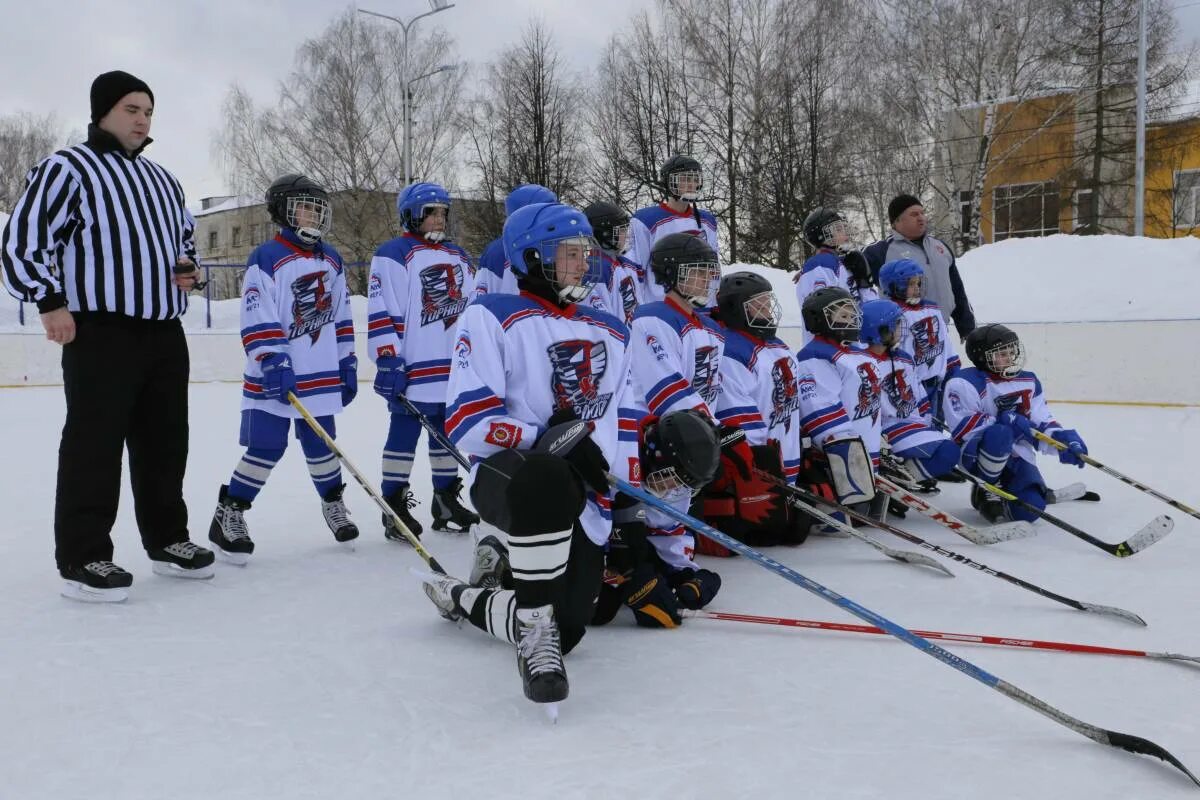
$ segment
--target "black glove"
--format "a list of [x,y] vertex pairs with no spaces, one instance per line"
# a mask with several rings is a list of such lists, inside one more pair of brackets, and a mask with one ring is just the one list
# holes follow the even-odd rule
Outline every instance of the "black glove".
[[871,285],[871,275],[869,266],[864,256],[861,251],[850,251],[843,255],[842,260],[843,265],[854,280],[858,288],[864,288]]
[[561,457],[568,461],[587,485],[600,494],[607,494],[609,486],[606,474],[609,469],[609,465],[598,445],[591,439],[590,434],[594,427],[593,423],[579,421],[572,408],[556,410],[549,420],[547,429],[535,443],[534,449]]
[[682,570],[673,574],[671,580],[679,605],[688,609],[701,609],[713,600],[721,588],[721,579],[718,574],[709,570],[700,568],[692,570]]

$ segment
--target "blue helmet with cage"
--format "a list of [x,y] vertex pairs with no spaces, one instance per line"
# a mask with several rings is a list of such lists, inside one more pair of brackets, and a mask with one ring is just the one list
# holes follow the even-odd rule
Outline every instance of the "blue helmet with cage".
[[404,229],[409,232],[435,242],[444,240],[446,231],[435,231],[422,234],[420,229],[429,208],[442,207],[446,209],[448,218],[451,199],[446,189],[439,184],[427,182],[418,182],[406,186],[397,196],[397,209]]
[[505,208],[506,216],[510,216],[519,209],[532,204],[557,203],[558,199],[556,193],[544,186],[537,184],[523,184],[516,187],[510,192],[505,201]]
[[[539,203],[517,209],[505,222],[502,237],[505,255],[514,272],[520,277],[537,283],[548,284],[559,299],[565,302],[577,302],[584,299],[601,276],[600,249],[593,236],[593,229],[583,212],[569,206],[557,203]],[[572,263],[562,265],[564,270],[558,270],[559,257],[570,259]],[[577,283],[573,273],[578,273]]]
[[[918,304],[924,295],[924,270],[918,263],[910,259],[899,259],[884,264],[879,273],[879,284],[885,295],[898,303]],[[914,277],[920,279],[920,297],[909,299],[907,295],[909,281]]]
[[883,345],[890,347],[897,345],[901,338],[901,332],[896,326],[903,323],[903,311],[895,302],[885,299],[867,301],[861,306],[862,318],[860,340],[868,344]]

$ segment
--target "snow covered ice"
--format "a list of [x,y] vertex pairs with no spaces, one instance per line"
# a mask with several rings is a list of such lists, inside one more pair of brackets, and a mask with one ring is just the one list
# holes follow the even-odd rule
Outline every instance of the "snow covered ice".
[[[625,612],[608,628],[593,629],[567,661],[573,689],[556,726],[522,696],[512,648],[441,619],[408,569],[421,564],[412,549],[383,540],[377,509],[353,483],[345,495],[362,533],[356,553],[345,552],[326,530],[298,448],[291,448],[247,518],[259,548],[246,568],[220,564],[214,581],[187,582],[154,576],[140,548],[127,489],[115,530],[116,560],[136,575],[129,602],[109,608],[60,599],[51,536],[57,430],[64,413],[61,388],[0,389],[0,412],[9,423],[2,496],[8,513],[0,553],[5,602],[0,607],[0,747],[4,797],[38,800],[88,793],[101,798],[665,797],[680,798],[1164,798],[1196,796],[1186,778],[1162,763],[1089,742],[891,638],[692,620],[674,632],[637,629]],[[1103,503],[1056,505],[1054,512],[1109,540],[1118,541],[1164,510],[1178,522],[1170,537],[1130,559],[1116,559],[1042,523],[1035,538],[979,548],[911,512],[903,525],[923,537],[1076,599],[1127,607],[1148,619],[1147,629],[1072,610],[948,561],[955,580],[891,561],[854,540],[814,538],[798,549],[772,549],[771,555],[904,626],[1200,654],[1195,568],[1200,552],[1200,523],[1091,469],[1082,472],[1042,459],[1054,486],[1082,479],[1104,496]],[[951,645],[954,652],[1089,723],[1153,739],[1194,769],[1200,764],[1200,668],[1148,660]],[[1058,416],[1083,431],[1095,456],[1189,503],[1199,499],[1186,454],[1200,449],[1200,410],[1059,405]],[[194,540],[203,542],[219,485],[237,460],[238,385],[197,383],[191,390],[192,449],[186,486]],[[726,581],[713,610],[855,622],[852,617],[744,559],[705,559]],[[338,420],[339,442],[359,468],[375,479],[387,413],[368,392]],[[466,575],[471,553],[469,537],[427,532],[424,542],[448,568]],[[952,484],[935,501],[972,521],[965,487]],[[422,452],[417,459],[418,518],[428,524],[429,472]]]

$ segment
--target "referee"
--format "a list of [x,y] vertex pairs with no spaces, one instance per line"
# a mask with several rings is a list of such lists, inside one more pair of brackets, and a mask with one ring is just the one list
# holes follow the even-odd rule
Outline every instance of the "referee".
[[177,178],[141,154],[148,144],[155,99],[147,84],[126,72],[114,71],[97,76],[90,89],[91,119],[86,142],[51,154],[33,168],[0,241],[4,280],[11,294],[37,305],[47,338],[61,345],[67,413],[59,453],[54,525],[57,567],[64,581],[63,596],[94,602],[124,601],[133,576],[112,562],[113,544],[110,534],[117,514],[123,450],[127,448],[137,524],[154,572],[179,577],[211,578],[213,553],[190,542],[182,487],[188,448],[188,350],[180,319],[187,307],[186,294],[196,283],[194,225]]

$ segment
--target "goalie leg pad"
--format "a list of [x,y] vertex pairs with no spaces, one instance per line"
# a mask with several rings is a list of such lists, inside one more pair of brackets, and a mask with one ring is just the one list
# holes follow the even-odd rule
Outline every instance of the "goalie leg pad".
[[861,438],[855,437],[827,442],[824,447],[824,452],[828,461],[833,486],[840,502],[845,505],[853,505],[868,502],[875,496],[874,477],[871,459]]

